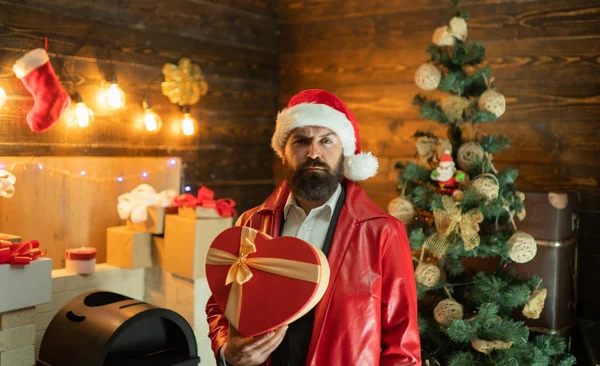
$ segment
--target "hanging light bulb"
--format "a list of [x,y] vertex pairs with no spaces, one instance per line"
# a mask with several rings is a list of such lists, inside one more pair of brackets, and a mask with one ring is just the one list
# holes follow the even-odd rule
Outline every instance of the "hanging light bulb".
[[4,105],[7,99],[7,97],[6,93],[2,87],[0,87],[0,109]]
[[76,103],[74,109],[74,115],[75,121],[79,127],[88,127],[90,122],[93,122],[94,118],[94,114],[92,110],[86,106],[78,92],[75,93],[74,100]]
[[116,75],[113,74],[109,87],[103,92],[102,96],[102,100],[103,104],[113,109],[118,109],[122,108],[125,104],[125,94],[123,90],[118,86]]
[[187,106],[183,106],[185,107],[182,107],[183,116],[181,128],[182,128],[182,133],[187,136],[190,136],[195,134],[196,121],[193,119],[189,111],[189,107]]
[[144,123],[145,127],[148,132],[156,133],[161,129],[162,125],[162,120],[158,114],[152,111],[149,101],[146,98],[143,102],[144,114]]

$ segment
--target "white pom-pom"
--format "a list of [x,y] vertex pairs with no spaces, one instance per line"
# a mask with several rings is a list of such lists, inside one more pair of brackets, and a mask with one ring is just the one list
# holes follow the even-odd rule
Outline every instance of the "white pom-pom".
[[452,46],[455,44],[455,40],[453,36],[450,34],[448,26],[443,26],[438,28],[437,28],[434,33],[432,38],[433,42],[434,43],[439,46]]
[[422,65],[416,70],[415,75],[415,82],[418,87],[423,90],[427,91],[431,91],[437,88],[440,82],[442,75],[440,70],[430,63],[427,63]]
[[506,109],[506,104],[505,97],[501,94],[493,90],[489,89],[481,95],[478,104],[480,110],[486,111],[492,113],[498,117],[502,116]]
[[345,175],[349,180],[356,181],[365,180],[376,175],[379,165],[377,158],[369,152],[364,152],[351,156],[345,157]]
[[465,20],[463,18],[459,17],[453,17],[449,23],[452,35],[461,40],[464,41],[466,40],[468,34],[467,29],[467,24]]

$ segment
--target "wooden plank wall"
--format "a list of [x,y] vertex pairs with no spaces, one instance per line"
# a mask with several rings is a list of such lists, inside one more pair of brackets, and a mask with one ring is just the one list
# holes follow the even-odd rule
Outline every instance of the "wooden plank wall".
[[[582,195],[580,258],[580,316],[600,321],[600,314],[593,309],[600,301],[600,275],[596,269],[600,263],[600,123],[600,16],[600,0],[465,0],[462,8],[470,13],[469,38],[483,41],[501,91],[507,98],[507,111],[499,123],[481,127],[481,132],[502,132],[513,140],[513,148],[495,156],[494,160],[498,168],[515,167],[521,169],[517,187],[524,191],[579,190]],[[444,133],[437,124],[423,121],[411,103],[418,89],[412,81],[416,68],[427,60],[426,48],[436,27],[447,24],[450,17],[449,1],[425,0],[414,1],[404,0],[281,0],[280,107],[284,106],[293,94],[304,88],[325,88],[337,94],[349,104],[360,124],[363,148],[379,157],[381,166],[379,175],[363,184],[370,196],[383,208],[393,196],[396,176],[393,167],[396,161],[409,159],[415,152],[412,134],[418,129]],[[281,179],[281,169],[276,165],[276,180]]]
[[[278,0],[180,0],[0,0],[0,84],[10,97],[0,113],[0,155],[23,156],[176,156],[182,159],[185,176],[183,184],[191,186],[193,194],[202,183],[215,190],[218,197],[233,197],[242,211],[262,201],[273,188],[272,155],[268,145],[277,106],[277,73],[278,67],[277,22]],[[23,120],[33,104],[33,98],[11,71],[12,65],[26,50],[43,46],[43,37],[48,37],[53,66],[70,92],[76,87],[89,107],[95,111],[96,119],[89,128],[80,130],[63,123],[42,134],[31,133]],[[191,110],[199,124],[199,131],[195,137],[186,137],[173,132],[181,113],[161,94],[162,66],[186,56],[201,66],[209,86],[208,94]],[[96,98],[103,82],[113,70],[127,96],[127,106],[123,111],[110,112],[99,108]],[[161,132],[152,136],[140,129],[141,102],[146,93],[155,109],[166,123]]]
[[[106,259],[107,241],[106,228],[125,225],[125,221],[120,219],[117,210],[117,197],[132,190],[141,183],[149,184],[159,192],[170,188],[180,193],[181,167],[180,159],[172,158],[140,157],[61,157],[49,156],[32,158],[0,156],[0,161],[4,168],[12,171],[16,179],[14,196],[10,198],[0,198],[0,232],[21,236],[25,241],[35,239],[39,241],[42,248],[47,251],[46,256],[53,260],[52,264],[54,269],[64,268],[65,249],[85,246],[97,248],[97,263],[104,263]],[[147,172],[146,178],[141,174]],[[120,176],[122,181],[116,180]]]

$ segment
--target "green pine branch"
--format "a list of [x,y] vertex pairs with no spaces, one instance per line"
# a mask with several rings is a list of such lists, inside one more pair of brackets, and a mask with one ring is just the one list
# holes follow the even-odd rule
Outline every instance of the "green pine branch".
[[420,108],[420,115],[425,119],[429,120],[436,121],[447,124],[449,122],[445,114],[437,102],[428,98],[420,94],[416,95],[413,101],[413,105],[418,105]]
[[485,151],[491,154],[494,154],[500,151],[507,149],[511,146],[511,141],[506,135],[502,134],[495,135],[487,135],[483,137],[479,143],[483,149]]

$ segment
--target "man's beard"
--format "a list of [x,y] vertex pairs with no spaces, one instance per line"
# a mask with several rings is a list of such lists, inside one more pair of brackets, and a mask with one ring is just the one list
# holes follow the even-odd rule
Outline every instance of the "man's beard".
[[[284,177],[288,180],[292,194],[298,199],[309,201],[320,201],[328,199],[334,193],[338,186],[343,180],[344,174],[344,157],[342,156],[335,171],[334,171],[326,164],[318,160],[309,159],[295,170],[289,166],[288,162],[284,162]],[[324,168],[324,170],[312,171],[306,169],[315,167]]]

